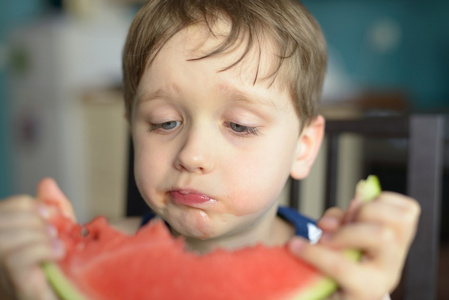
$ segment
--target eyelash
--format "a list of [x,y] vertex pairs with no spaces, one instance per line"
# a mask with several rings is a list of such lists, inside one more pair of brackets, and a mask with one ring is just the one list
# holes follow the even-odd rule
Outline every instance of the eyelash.
[[[180,121],[166,121],[168,122],[156,123],[149,123],[149,131],[151,132],[156,130],[160,130],[165,132],[169,132],[173,130],[182,124],[182,122]],[[164,125],[171,125],[169,124],[174,123],[175,127],[167,129],[164,129]]]
[[[226,127],[230,128],[232,130],[235,135],[242,136],[252,135],[255,136],[259,135],[260,133],[259,129],[256,127],[247,126],[232,122],[227,122],[226,125]],[[242,131],[238,131],[234,129],[233,130],[233,126],[237,126],[242,129]]]
[[[230,122],[226,122],[225,125],[227,127],[236,135],[239,136],[247,136],[251,135],[256,136],[260,135],[260,132],[258,128],[239,124],[238,123]],[[170,132],[179,126],[182,125],[182,121],[166,121],[168,122],[156,123],[149,123],[149,132],[153,132],[154,131],[159,130],[166,133]],[[167,129],[164,128],[164,125],[175,125],[175,127]]]

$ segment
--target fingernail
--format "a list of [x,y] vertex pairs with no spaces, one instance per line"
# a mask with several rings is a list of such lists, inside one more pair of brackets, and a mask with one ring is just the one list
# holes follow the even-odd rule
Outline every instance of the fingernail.
[[57,229],[52,225],[48,224],[47,227],[47,233],[50,237],[54,238],[57,237],[58,233]]
[[65,252],[64,246],[62,242],[60,240],[56,239],[55,238],[52,242],[52,244],[53,252],[59,257],[63,256]]
[[48,219],[50,217],[50,213],[47,207],[43,205],[39,205],[38,208],[38,212],[41,217],[45,219]]
[[331,233],[327,232],[323,232],[319,240],[319,242],[326,242],[330,240],[332,235]]
[[299,238],[294,238],[290,241],[289,246],[290,250],[297,253],[301,251],[304,247],[306,242],[303,240]]
[[319,222],[322,223],[326,223],[327,226],[331,226],[334,227],[339,225],[340,223],[340,221],[336,218],[328,216],[321,218]]

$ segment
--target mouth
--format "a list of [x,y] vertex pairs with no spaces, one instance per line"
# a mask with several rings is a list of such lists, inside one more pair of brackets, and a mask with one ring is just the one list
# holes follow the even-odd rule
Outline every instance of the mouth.
[[174,190],[169,192],[171,198],[174,203],[189,206],[197,206],[205,204],[208,204],[214,201],[212,198],[199,192],[198,192],[191,190],[180,189],[178,190]]

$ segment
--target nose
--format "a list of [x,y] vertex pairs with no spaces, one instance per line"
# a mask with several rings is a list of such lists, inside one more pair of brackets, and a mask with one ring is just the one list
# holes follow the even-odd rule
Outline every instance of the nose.
[[213,138],[208,136],[207,130],[192,130],[185,134],[185,135],[176,159],[175,164],[176,169],[198,174],[206,174],[212,171],[215,166],[213,144]]

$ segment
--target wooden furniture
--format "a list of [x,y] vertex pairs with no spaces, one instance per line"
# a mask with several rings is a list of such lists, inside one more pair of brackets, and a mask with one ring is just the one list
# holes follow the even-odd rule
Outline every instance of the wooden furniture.
[[[429,300],[436,299],[436,288],[438,265],[440,211],[441,205],[442,178],[443,164],[444,130],[443,117],[438,115],[412,115],[405,117],[377,117],[348,120],[332,120],[326,123],[327,147],[327,163],[325,208],[335,206],[336,202],[337,177],[339,142],[340,135],[344,133],[355,133],[367,138],[373,137],[390,138],[406,138],[408,142],[407,177],[407,194],[419,201],[422,211],[419,226],[415,240],[411,248],[407,261],[403,279],[403,294],[405,300]],[[290,205],[295,208],[299,207],[299,194],[300,183],[294,179],[291,184]]]

